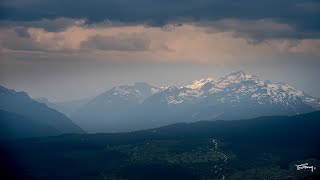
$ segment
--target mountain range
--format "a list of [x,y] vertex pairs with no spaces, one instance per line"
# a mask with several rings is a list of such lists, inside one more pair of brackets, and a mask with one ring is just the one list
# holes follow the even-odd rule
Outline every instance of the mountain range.
[[253,118],[263,116],[292,115],[307,113],[320,109],[320,100],[309,95],[283,82],[275,83],[269,81],[261,80],[256,76],[239,70],[218,79],[212,77],[194,81],[190,84],[180,87],[173,86],[167,87],[155,87],[142,82],[131,85],[124,85],[115,87],[97,96],[74,112],[69,117],[88,132],[121,132],[152,128],[179,122],[192,122],[202,120],[228,120]]
[[[194,122],[202,120],[233,120],[246,119],[264,116],[297,115],[320,110],[320,100],[283,82],[275,83],[269,81],[261,80],[256,76],[239,70],[218,79],[211,77],[198,80],[184,86],[156,87],[143,82],[135,83],[131,85],[123,85],[114,87],[95,97],[81,100],[62,103],[53,103],[43,98],[37,99],[33,99],[25,92],[18,92],[0,86],[0,109],[2,128],[2,132],[14,132],[18,131],[22,133],[13,133],[7,136],[27,137],[55,135],[67,133],[84,133],[83,129],[88,132],[92,133],[103,132],[125,132],[153,128],[180,122]],[[33,131],[31,127],[35,127]]]

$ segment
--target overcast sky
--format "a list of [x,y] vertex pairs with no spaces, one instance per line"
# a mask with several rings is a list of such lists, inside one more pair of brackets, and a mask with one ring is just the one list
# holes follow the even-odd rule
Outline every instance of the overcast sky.
[[114,86],[143,81],[156,86],[184,85],[196,79],[212,76],[218,78],[233,71],[241,70],[258,75],[261,79],[275,81],[284,81],[316,97],[320,97],[320,70],[320,2],[309,0],[268,0],[264,1],[250,0],[104,0],[77,1],[69,0],[1,0],[0,8],[0,85],[13,89],[26,91],[33,97],[45,97],[52,101],[64,101],[94,96]]

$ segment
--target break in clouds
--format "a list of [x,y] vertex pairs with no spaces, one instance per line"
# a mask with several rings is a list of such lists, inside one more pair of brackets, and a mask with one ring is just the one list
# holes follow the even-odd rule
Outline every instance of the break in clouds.
[[133,51],[135,57],[138,52],[149,61],[155,59],[150,53],[155,54],[164,61],[173,61],[179,59],[198,62],[232,59],[239,58],[248,59],[247,54],[255,59],[258,56],[264,56],[271,53],[279,55],[305,54],[318,57],[319,48],[320,26],[318,22],[320,15],[320,3],[316,1],[255,1],[251,0],[231,1],[215,1],[205,0],[200,3],[196,1],[148,1],[144,0],[132,1],[117,1],[113,0],[103,1],[94,0],[89,2],[82,0],[76,2],[69,0],[59,1],[46,0],[42,1],[32,0],[27,2],[20,0],[4,1],[0,4],[1,11],[0,18],[1,32],[0,37],[1,53],[7,53],[13,51],[35,51],[69,53],[104,51],[108,53],[113,52],[119,57],[119,51],[124,56]]

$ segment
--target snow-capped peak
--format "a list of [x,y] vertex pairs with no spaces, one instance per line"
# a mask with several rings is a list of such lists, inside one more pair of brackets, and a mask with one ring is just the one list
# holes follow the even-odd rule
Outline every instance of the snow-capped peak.
[[252,80],[257,79],[257,77],[251,74],[243,72],[244,71],[236,71],[238,72],[233,72],[229,74],[222,78],[222,79],[232,81],[241,81]]
[[241,81],[259,81],[259,79],[254,75],[247,73],[246,73],[242,71],[236,71],[238,72],[233,72],[223,77],[218,81],[216,86],[219,88],[224,88],[231,84],[243,82]]
[[304,92],[294,88],[294,87],[291,86],[283,82],[277,83],[277,85],[284,91],[292,95],[300,97],[305,96]]
[[[134,86],[130,86],[122,85],[124,86],[119,86],[112,88],[109,92],[111,93],[112,97],[121,97],[119,98],[127,100],[131,97],[135,97],[140,101],[138,102],[142,102],[143,98],[143,95],[139,89],[134,88]],[[110,100],[110,96],[109,95],[107,99]]]
[[198,90],[202,88],[204,84],[209,83],[207,82],[213,83],[213,84],[217,82],[217,80],[215,78],[209,77],[207,78],[206,78],[194,81],[190,84],[186,86],[187,88],[194,89],[198,89]]
[[123,102],[132,100],[133,101],[137,101],[138,103],[142,103],[145,99],[163,90],[162,88],[155,87],[148,84],[144,82],[137,82],[130,85],[123,85],[114,87],[111,89],[100,95],[106,99],[107,99],[107,102],[111,103],[114,101],[123,101]]

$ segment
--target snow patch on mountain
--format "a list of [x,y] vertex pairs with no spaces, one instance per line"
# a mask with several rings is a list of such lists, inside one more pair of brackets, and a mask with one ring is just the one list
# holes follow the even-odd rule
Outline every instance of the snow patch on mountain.
[[207,78],[206,78],[194,81],[190,84],[184,87],[187,87],[185,88],[200,90],[203,86],[204,84],[209,83],[213,83],[213,84],[217,82],[218,81],[214,78],[211,77]]
[[179,104],[183,102],[184,101],[180,98],[176,96],[168,96],[170,97],[166,97],[166,99],[169,105],[170,104]]
[[170,87],[163,87],[165,86],[160,87],[156,87],[152,86],[151,89],[151,94],[153,95],[161,92],[169,88]]
[[199,97],[203,95],[203,93],[201,91],[193,89],[187,89],[185,90],[180,92],[179,95],[179,96],[184,98],[193,97]]

